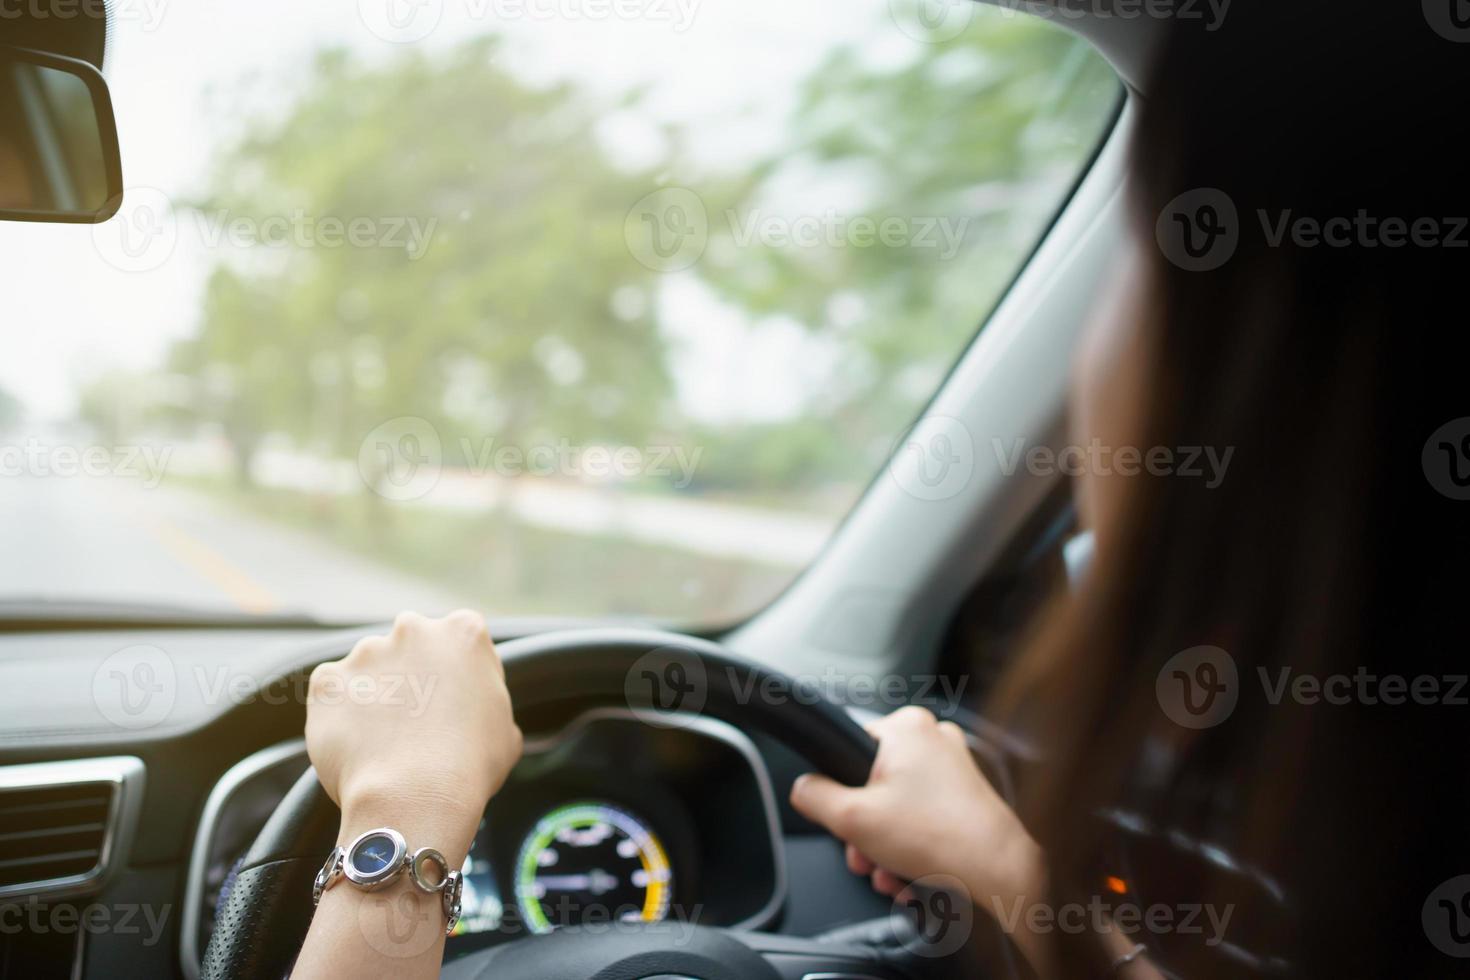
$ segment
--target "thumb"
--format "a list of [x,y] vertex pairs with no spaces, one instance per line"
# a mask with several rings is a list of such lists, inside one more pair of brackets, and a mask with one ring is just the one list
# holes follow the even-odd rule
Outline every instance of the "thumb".
[[851,835],[853,814],[860,799],[862,790],[848,787],[820,774],[806,774],[799,777],[793,785],[790,798],[793,806],[804,817],[824,827],[839,838],[847,839]]

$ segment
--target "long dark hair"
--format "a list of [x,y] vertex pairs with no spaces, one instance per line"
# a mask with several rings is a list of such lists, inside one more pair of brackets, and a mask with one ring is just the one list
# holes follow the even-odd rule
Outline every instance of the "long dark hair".
[[[1186,976],[1294,975],[1315,977],[1448,975],[1457,967],[1436,932],[1431,892],[1467,872],[1467,705],[1455,679],[1470,672],[1470,499],[1470,419],[1470,391],[1464,294],[1470,282],[1465,161],[1470,45],[1454,41],[1453,0],[1367,4],[1242,0],[1218,23],[1178,20],[1151,73],[1132,146],[1131,202],[1146,269],[1138,308],[1151,355],[1142,446],[1234,449],[1222,484],[1147,474],[1129,480],[1120,531],[1098,553],[1083,587],[1052,612],[1000,691],[998,709],[1049,748],[1049,763],[1023,786],[1024,814],[1048,852],[1054,904],[1119,890],[1140,904],[1212,903],[1235,913],[1221,944],[1139,933],[1160,965]],[[1181,724],[1166,708],[1174,675],[1223,688],[1233,666],[1234,706],[1211,723]],[[1065,976],[1106,974],[1106,956],[1093,936],[1061,942]],[[1395,705],[1393,674],[1421,686]],[[1340,675],[1327,700],[1310,685]],[[1313,241],[1331,218],[1331,241]]]

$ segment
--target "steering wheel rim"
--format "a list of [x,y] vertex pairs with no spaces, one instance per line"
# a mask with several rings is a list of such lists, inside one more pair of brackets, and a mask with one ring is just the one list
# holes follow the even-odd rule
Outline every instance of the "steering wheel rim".
[[[817,686],[730,651],[711,641],[669,632],[629,629],[571,629],[540,634],[497,645],[518,716],[566,700],[619,698],[652,723],[677,724],[678,717],[705,715],[768,734],[803,755],[817,770],[852,786],[865,782],[876,753],[876,741]],[[309,768],[282,800],[245,855],[225,902],[220,907],[200,971],[204,980],[224,978],[277,978],[286,975],[303,941],[312,916],[311,882],[335,839],[340,815]],[[728,958],[735,956],[722,935],[707,939],[713,955]],[[530,937],[484,952],[491,953],[546,937]],[[543,961],[538,976],[550,976]]]

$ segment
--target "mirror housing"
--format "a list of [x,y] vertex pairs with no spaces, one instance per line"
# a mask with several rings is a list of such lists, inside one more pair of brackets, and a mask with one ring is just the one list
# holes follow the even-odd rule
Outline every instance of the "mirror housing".
[[123,187],[117,129],[107,84],[98,70],[84,61],[27,48],[0,46],[0,220],[75,223],[100,223],[115,214],[122,203]]

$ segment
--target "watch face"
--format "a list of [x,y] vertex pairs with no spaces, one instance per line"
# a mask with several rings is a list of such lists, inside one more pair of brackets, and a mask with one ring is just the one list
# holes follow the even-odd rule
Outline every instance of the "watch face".
[[344,871],[350,879],[360,884],[373,883],[390,877],[400,868],[406,848],[401,837],[394,832],[384,830],[368,832],[353,843],[347,855]]

